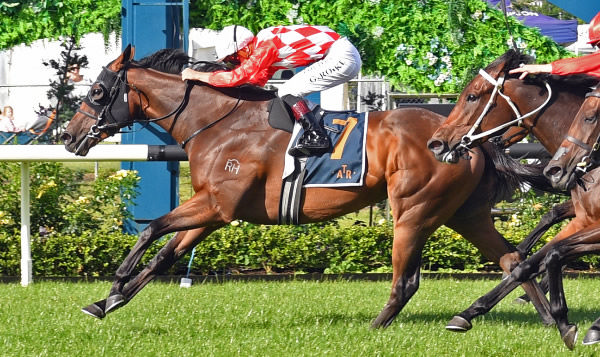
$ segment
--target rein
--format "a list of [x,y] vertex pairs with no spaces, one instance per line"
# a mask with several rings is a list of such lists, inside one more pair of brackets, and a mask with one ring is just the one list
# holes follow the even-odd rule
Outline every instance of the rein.
[[[130,125],[139,120],[131,119],[131,114],[129,113],[128,88],[135,90],[142,104],[141,98],[143,93],[134,85],[127,82],[127,76],[128,64],[116,72],[104,67],[100,77],[94,84],[83,101],[89,106],[95,110],[99,114],[95,115],[80,108],[77,111],[95,120],[96,124],[92,125],[84,140],[80,143],[79,148],[89,139],[101,140],[104,133],[109,134],[118,132],[120,128]],[[168,132],[171,133],[177,120],[189,102],[189,97],[193,86],[190,81],[185,81],[186,87],[185,92],[178,106],[167,114],[156,118],[147,118],[143,109],[144,123],[151,123],[166,119],[174,115],[175,116]],[[235,112],[239,106],[242,98],[238,96],[237,101],[231,110],[228,111],[225,115],[192,133],[189,137],[180,143],[181,147],[184,148],[188,142],[204,131],[212,127]],[[113,109],[118,114],[113,116]],[[126,120],[118,120],[118,118],[126,118]],[[94,91],[100,89],[100,94]],[[122,96],[118,95],[122,91]]]
[[218,119],[197,130],[193,133],[186,139],[180,143],[180,144],[183,150],[184,149],[188,142],[201,133],[206,130],[217,124],[219,122],[226,118],[233,113],[234,113],[237,108],[238,108],[241,101],[241,97],[240,99],[238,96],[237,101],[232,109],[227,113]]
[[[494,134],[510,126],[517,124],[517,126],[521,126],[523,120],[534,115],[543,109],[549,102],[552,96],[552,90],[549,84],[545,81],[544,83],[548,92],[548,96],[544,102],[538,107],[525,115],[521,115],[520,112],[510,97],[502,92],[502,91],[505,80],[504,74],[497,80],[495,79],[484,70],[480,69],[479,74],[495,87],[487,103],[482,112],[469,131],[466,135],[462,137],[461,142],[458,147],[468,150],[475,141],[486,136]],[[488,113],[498,95],[505,99],[508,104],[516,115],[516,119],[510,121],[491,129],[478,134],[474,134],[476,130],[480,129],[480,125],[484,118]]]

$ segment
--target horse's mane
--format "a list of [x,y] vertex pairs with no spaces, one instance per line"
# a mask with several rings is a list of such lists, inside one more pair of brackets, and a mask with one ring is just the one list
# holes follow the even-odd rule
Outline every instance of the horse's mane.
[[[187,55],[180,49],[168,49],[162,49],[138,61],[133,61],[132,64],[137,67],[148,68],[167,73],[176,74],[180,74],[185,66],[190,66],[196,70],[206,72],[212,72],[229,69],[222,62],[200,61],[196,61]],[[237,87],[210,87],[232,97],[244,100],[267,100],[275,98],[275,93],[257,86],[247,84]]]
[[533,76],[526,76],[526,83],[537,84],[548,82],[553,89],[566,90],[575,93],[581,92],[583,95],[590,91],[600,83],[600,78],[584,74],[578,74],[565,76],[549,74],[540,74]]
[[[524,83],[538,85],[543,87],[545,82],[549,83],[553,89],[571,92],[582,95],[590,91],[591,88],[597,86],[600,82],[600,78],[584,74],[580,74],[564,76],[549,74],[539,74],[535,75],[529,75],[524,79]],[[508,74],[509,70],[519,67],[520,64],[529,64],[534,63],[534,58],[530,56],[514,50],[510,49],[486,67],[486,71],[490,72],[499,66],[503,66],[502,71],[507,78],[517,78],[521,74]]]
[[521,63],[525,64],[529,64],[534,62],[534,58],[519,51],[515,51],[514,49],[510,49],[487,66],[485,69],[487,72],[491,72],[491,70],[503,65],[503,70],[506,74],[510,69],[517,68]]

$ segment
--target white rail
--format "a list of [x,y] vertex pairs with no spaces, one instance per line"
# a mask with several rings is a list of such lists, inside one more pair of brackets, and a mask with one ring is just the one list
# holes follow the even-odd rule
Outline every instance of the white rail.
[[0,161],[21,162],[21,286],[28,286],[33,282],[32,275],[32,262],[30,245],[31,240],[30,213],[30,172],[29,168],[30,162],[43,161],[68,162],[73,161],[137,161],[160,160],[168,160],[168,158],[151,158],[155,156],[162,156],[150,153],[159,153],[164,152],[165,146],[156,146],[133,144],[129,145],[100,145],[93,147],[85,157],[77,156],[67,151],[63,145],[0,145]]

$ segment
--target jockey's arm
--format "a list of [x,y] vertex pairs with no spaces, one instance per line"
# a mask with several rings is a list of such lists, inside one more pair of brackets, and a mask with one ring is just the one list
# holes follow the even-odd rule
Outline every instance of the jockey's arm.
[[201,81],[217,87],[233,87],[248,83],[256,85],[263,86],[270,78],[271,74],[269,70],[270,66],[278,59],[278,54],[277,50],[274,46],[266,45],[255,49],[248,59],[244,61],[237,67],[230,71],[200,72],[187,68],[182,73],[182,80],[188,79]]

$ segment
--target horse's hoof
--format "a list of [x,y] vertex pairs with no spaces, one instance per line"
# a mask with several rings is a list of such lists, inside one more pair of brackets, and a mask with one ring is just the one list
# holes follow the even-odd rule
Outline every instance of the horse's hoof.
[[106,300],[106,307],[104,311],[107,314],[119,308],[127,302],[122,294],[113,294],[115,295],[110,295]]
[[573,350],[577,339],[578,334],[576,325],[570,325],[566,333],[564,333],[561,337],[566,346],[571,350]]
[[382,311],[372,323],[370,328],[387,328],[394,320],[397,315],[399,310],[393,309],[388,305],[386,305],[386,306]]
[[598,327],[592,326],[588,331],[582,342],[583,345],[591,345],[600,342],[600,331]]
[[446,326],[446,329],[451,331],[458,332],[465,332],[471,329],[472,325],[469,321],[464,318],[460,316],[454,316],[451,320]]
[[521,305],[524,305],[529,303],[529,300],[526,299],[522,297],[520,297],[516,298],[513,302],[513,303]]
[[106,315],[104,310],[105,306],[106,300],[102,300],[95,303],[89,305],[81,309],[82,312],[93,317],[100,319],[104,318]]

